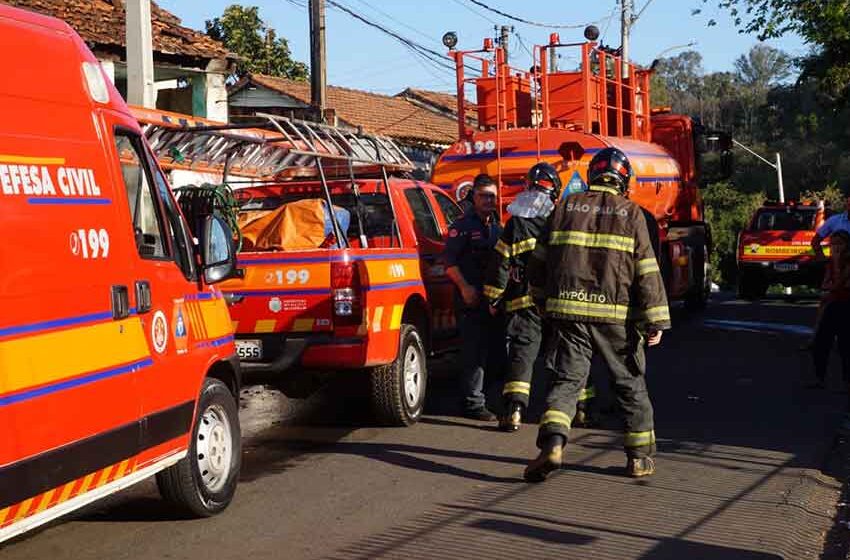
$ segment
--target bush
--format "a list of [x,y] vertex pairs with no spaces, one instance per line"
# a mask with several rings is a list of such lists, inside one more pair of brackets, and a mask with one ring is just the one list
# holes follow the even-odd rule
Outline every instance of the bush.
[[710,184],[702,190],[706,219],[711,229],[714,249],[711,257],[713,273],[712,280],[722,286],[734,285],[737,273],[736,256],[738,234],[748,223],[753,213],[764,201],[764,195],[757,193],[750,194],[740,192],[727,182]]

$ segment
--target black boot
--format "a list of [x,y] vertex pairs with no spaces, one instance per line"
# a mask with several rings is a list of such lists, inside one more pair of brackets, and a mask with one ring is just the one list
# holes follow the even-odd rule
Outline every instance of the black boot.
[[537,458],[531,461],[525,470],[524,477],[527,482],[541,482],[545,480],[551,472],[559,469],[562,465],[563,453],[563,449],[566,441],[565,437],[559,434],[555,434],[548,437],[544,443]]
[[506,432],[514,432],[519,430],[521,426],[524,407],[519,401],[510,401],[506,407],[506,411],[504,415],[499,418],[499,430]]

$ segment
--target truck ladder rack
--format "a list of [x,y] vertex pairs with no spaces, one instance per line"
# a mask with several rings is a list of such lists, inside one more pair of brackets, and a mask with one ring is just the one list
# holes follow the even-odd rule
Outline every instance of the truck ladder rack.
[[140,123],[154,154],[165,169],[174,168],[267,180],[285,178],[291,176],[306,177],[319,175],[317,159],[321,160],[322,167],[328,176],[341,176],[366,172],[379,174],[381,168],[397,172],[412,171],[414,166],[393,140],[387,137],[372,135],[363,132],[263,113],[256,114],[258,121],[242,124],[224,124],[146,109],[133,107],[132,112]]

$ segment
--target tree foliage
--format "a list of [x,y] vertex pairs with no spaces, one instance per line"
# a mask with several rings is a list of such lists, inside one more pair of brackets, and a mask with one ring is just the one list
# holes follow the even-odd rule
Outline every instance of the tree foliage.
[[248,73],[257,73],[300,80],[305,80],[309,74],[305,64],[292,59],[287,40],[277,36],[276,32],[261,19],[258,6],[247,7],[236,4],[227,7],[221,16],[206,21],[206,33],[212,38],[222,42],[226,48],[240,56],[235,78]]
[[[841,104],[850,104],[850,16],[850,0],[703,0],[704,3],[716,3],[720,8],[727,9],[742,32],[756,34],[760,40],[779,37],[789,32],[796,32],[815,48],[813,53],[801,60],[802,73],[801,79],[815,79],[824,91]],[[710,20],[708,25],[715,25],[714,20]]]

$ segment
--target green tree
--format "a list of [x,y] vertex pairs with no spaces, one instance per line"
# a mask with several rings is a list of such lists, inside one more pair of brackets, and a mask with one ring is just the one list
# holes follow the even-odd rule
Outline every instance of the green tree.
[[788,78],[791,73],[792,67],[791,57],[782,51],[766,45],[754,45],[748,53],[737,58],[734,64],[736,70],[735,75],[740,85],[740,98],[744,121],[744,130],[748,139],[753,139],[759,110],[766,102],[768,93],[771,87]]
[[257,73],[299,80],[306,80],[309,74],[305,64],[292,59],[287,39],[278,37],[273,29],[266,25],[260,17],[258,6],[246,7],[236,4],[227,7],[221,16],[206,21],[206,34],[222,43],[229,49],[240,57],[235,77],[240,77],[248,73]]
[[744,194],[728,183],[715,183],[708,186],[702,190],[706,219],[711,228],[714,247],[712,257],[713,280],[723,285],[735,284],[737,271],[736,255],[738,234],[746,226],[755,210],[763,203],[764,197],[759,194]]
[[[845,105],[850,104],[850,10],[850,0],[703,0],[704,3],[714,3],[730,12],[736,24],[744,33],[755,33],[760,40],[779,37],[789,32],[796,32],[815,48],[812,54],[802,59],[802,79],[815,79],[824,91],[829,93],[831,97]],[[709,25],[716,25],[715,20],[709,20]]]

